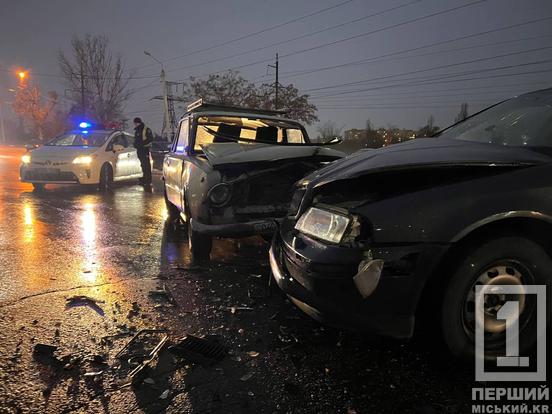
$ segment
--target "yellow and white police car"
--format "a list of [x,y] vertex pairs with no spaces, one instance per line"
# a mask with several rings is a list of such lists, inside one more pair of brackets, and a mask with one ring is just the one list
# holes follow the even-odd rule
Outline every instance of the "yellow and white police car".
[[22,182],[32,183],[35,189],[40,190],[47,184],[72,184],[97,185],[101,188],[109,188],[114,182],[119,181],[138,179],[142,177],[142,171],[136,150],[133,146],[133,136],[126,132],[119,130],[90,129],[92,125],[86,122],[81,122],[78,129],[67,132],[53,139],[42,146],[28,152],[22,156],[22,163],[20,169],[20,178]]

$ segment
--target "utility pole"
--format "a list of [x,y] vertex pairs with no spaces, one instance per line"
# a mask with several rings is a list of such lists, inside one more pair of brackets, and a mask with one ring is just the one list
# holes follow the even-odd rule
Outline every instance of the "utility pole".
[[274,83],[275,91],[275,96],[274,109],[277,110],[278,108],[279,88],[279,62],[278,53],[276,53],[276,57],[275,64],[273,65],[269,65],[267,66],[275,69],[275,85]]
[[168,88],[169,86],[166,80],[164,68],[162,68],[161,73],[161,80],[163,93],[164,115],[163,125],[161,135],[168,138],[169,133],[169,129],[171,129],[171,123],[169,109],[169,102],[168,97],[169,93]]
[[160,134],[166,138],[168,137],[168,131],[173,129],[171,125],[171,120],[169,112],[169,86],[166,80],[163,62],[156,58],[148,51],[144,51],[144,54],[148,56],[158,63],[161,67],[161,73],[160,78],[162,86],[162,95],[164,110],[163,126]]

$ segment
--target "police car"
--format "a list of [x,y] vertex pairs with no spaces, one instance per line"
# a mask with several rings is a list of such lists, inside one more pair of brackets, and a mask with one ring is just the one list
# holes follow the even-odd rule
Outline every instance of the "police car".
[[87,122],[80,122],[79,128],[65,133],[53,139],[42,146],[28,152],[22,156],[22,163],[20,169],[20,178],[22,182],[32,183],[35,189],[40,190],[47,184],[71,184],[96,185],[102,188],[109,188],[116,181],[134,180],[142,177],[142,171],[136,150],[133,146],[133,136],[126,132],[117,130],[92,129],[92,125]]

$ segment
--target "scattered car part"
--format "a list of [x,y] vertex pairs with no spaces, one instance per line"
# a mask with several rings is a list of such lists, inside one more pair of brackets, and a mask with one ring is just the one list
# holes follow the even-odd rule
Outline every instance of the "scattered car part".
[[178,340],[176,344],[169,347],[168,351],[175,355],[186,359],[193,363],[197,363],[204,366],[208,366],[228,355],[226,349],[218,342],[212,339],[201,338],[189,334]]

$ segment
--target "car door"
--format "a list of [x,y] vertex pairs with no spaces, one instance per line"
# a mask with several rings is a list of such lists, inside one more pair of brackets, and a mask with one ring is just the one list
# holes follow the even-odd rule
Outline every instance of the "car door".
[[184,207],[182,202],[183,190],[182,174],[189,147],[189,133],[190,125],[189,118],[184,118],[180,123],[179,131],[176,139],[174,140],[172,150],[165,158],[163,168],[167,197],[170,202],[182,210]]
[[134,137],[130,134],[124,133],[128,144],[129,154],[130,152],[129,161],[129,174],[133,176],[142,176],[142,171],[140,161],[138,157],[137,152],[132,143]]
[[129,147],[128,141],[126,137],[123,133],[117,133],[112,139],[107,148],[112,153],[114,169],[114,179],[119,180],[127,178],[131,173],[131,167],[130,167],[133,148]]

